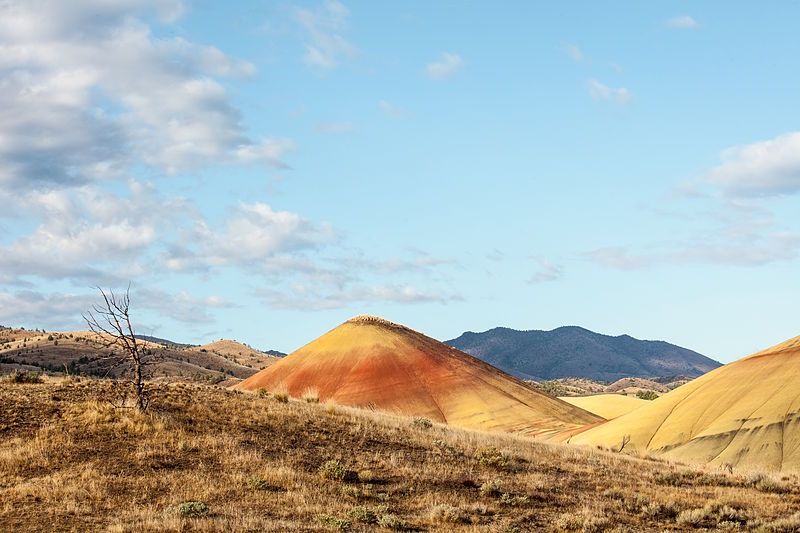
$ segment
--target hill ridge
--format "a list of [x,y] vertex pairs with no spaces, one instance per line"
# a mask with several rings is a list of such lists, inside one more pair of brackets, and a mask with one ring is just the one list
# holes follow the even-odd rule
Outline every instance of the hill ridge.
[[717,362],[694,351],[660,340],[642,340],[627,334],[613,336],[595,332],[581,326],[569,325],[547,330],[518,330],[502,326],[479,332],[468,331],[446,343],[490,363],[507,372],[524,379],[542,380],[577,377],[609,382],[628,377],[657,378],[679,375],[695,377],[721,365]]

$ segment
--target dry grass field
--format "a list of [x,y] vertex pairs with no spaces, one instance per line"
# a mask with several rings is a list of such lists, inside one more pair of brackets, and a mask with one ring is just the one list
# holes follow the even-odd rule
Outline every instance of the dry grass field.
[[326,404],[292,400],[280,395],[250,394],[207,385],[179,383],[155,383],[153,407],[146,415],[113,406],[114,383],[102,380],[51,379],[39,384],[0,383],[0,531],[391,531],[682,531],[712,529],[787,532],[800,529],[800,484],[793,474],[776,477],[702,470],[663,461],[595,449],[546,444],[519,437],[459,430],[419,420]]

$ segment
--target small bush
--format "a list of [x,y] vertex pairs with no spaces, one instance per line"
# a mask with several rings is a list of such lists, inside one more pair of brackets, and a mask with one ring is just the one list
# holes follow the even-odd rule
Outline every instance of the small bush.
[[284,392],[274,392],[272,396],[277,402],[282,403],[288,403],[288,393]]
[[415,417],[412,422],[412,426],[415,428],[425,430],[430,429],[433,425],[432,421],[426,418],[422,417]]
[[380,516],[377,523],[378,526],[383,528],[395,530],[403,530],[407,528],[404,522],[401,518],[394,514],[387,513]]
[[40,384],[44,382],[42,375],[40,373],[29,371],[25,372],[21,371],[16,371],[9,375],[8,380],[9,382],[17,384]]
[[645,515],[654,519],[662,520],[667,519],[674,519],[679,514],[680,510],[678,506],[675,502],[670,501],[669,503],[663,504],[656,502],[650,503],[642,506],[640,510],[641,514]]
[[800,512],[798,512],[789,517],[782,518],[769,522],[757,525],[756,531],[760,533],[795,533],[800,531]]
[[650,390],[641,390],[636,393],[636,397],[640,399],[645,400],[651,401],[656,399],[660,396],[654,391]]
[[761,492],[779,494],[784,494],[792,491],[791,490],[790,486],[764,474],[759,473],[751,476],[749,480],[749,484]]
[[258,491],[281,492],[286,491],[282,487],[278,487],[270,483],[265,479],[258,476],[253,476],[247,480],[247,485],[251,490]]
[[260,398],[269,398],[270,394],[268,390],[264,389],[259,389],[257,392],[257,396]]
[[203,502],[197,501],[188,501],[180,504],[178,508],[178,511],[181,517],[186,518],[199,518],[205,516],[209,513],[209,506]]
[[603,492],[603,496],[613,500],[624,500],[624,493],[620,489],[616,488],[607,489]]
[[556,528],[565,531],[579,531],[587,533],[598,533],[607,530],[610,524],[609,520],[603,516],[598,516],[587,510],[574,514],[563,514],[555,522]]
[[686,510],[678,514],[676,522],[681,525],[685,525],[695,527],[715,527],[726,523],[745,525],[749,518],[746,512],[741,506],[734,504],[729,504],[718,501],[712,501],[707,503],[704,507],[700,508]]
[[340,461],[336,460],[329,460],[322,464],[318,470],[319,474],[322,478],[337,481],[344,481],[355,477],[354,473],[346,469]]
[[509,465],[510,459],[507,454],[504,453],[494,447],[480,448],[475,454],[475,457],[482,466],[490,466],[498,468],[504,468]]
[[339,531],[349,531],[352,525],[350,521],[333,516],[329,515],[320,515],[316,518],[319,522],[331,528],[335,529]]
[[499,480],[492,480],[483,483],[480,487],[479,491],[482,496],[490,496],[492,497],[501,495],[501,484]]
[[373,471],[366,469],[358,472],[357,477],[360,482],[365,483],[372,483],[377,479]]
[[370,524],[378,524],[379,518],[387,512],[387,507],[382,505],[376,507],[364,506],[358,506],[351,509],[348,514],[354,520],[361,523]]
[[528,503],[529,499],[528,495],[515,495],[508,493],[503,493],[500,498],[500,502],[505,505],[516,507],[522,506]]
[[436,523],[448,523],[450,524],[469,523],[469,517],[464,511],[457,507],[446,504],[437,504],[430,511],[429,516],[431,520]]
[[318,390],[314,388],[307,388],[303,393],[302,398],[305,402],[317,404],[320,400]]

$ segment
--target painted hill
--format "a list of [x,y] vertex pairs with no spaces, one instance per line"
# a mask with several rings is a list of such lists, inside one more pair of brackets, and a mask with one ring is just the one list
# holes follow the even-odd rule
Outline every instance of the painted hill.
[[572,438],[572,443],[619,447],[626,436],[631,438],[625,449],[649,452],[680,461],[716,465],[729,465],[738,469],[800,471],[800,336],[715,370],[684,385],[632,412]]
[[521,382],[489,365],[411,329],[376,317],[360,316],[346,322],[236,386],[244,390],[287,391],[291,396],[300,397],[310,390],[323,401],[332,400],[339,404],[377,409],[405,415],[419,416],[462,427],[486,430],[516,432],[532,436],[553,437],[567,433],[603,419],[571,405],[533,390]]
[[647,404],[649,401],[630,396],[626,396],[621,394],[598,394],[587,396],[572,396],[559,398],[571,404],[609,420],[619,417]]
[[639,340],[624,334],[616,337],[599,334],[580,327],[569,326],[547,331],[520,331],[507,328],[496,328],[480,333],[467,332],[445,343],[481,359],[511,374],[524,379],[544,380],[568,377],[580,377],[609,382],[628,377],[662,377],[679,375],[695,377],[720,366],[718,362],[693,351],[661,341]]

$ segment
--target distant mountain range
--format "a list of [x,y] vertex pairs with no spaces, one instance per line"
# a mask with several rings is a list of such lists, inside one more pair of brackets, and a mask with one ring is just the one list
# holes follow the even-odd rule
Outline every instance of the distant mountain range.
[[446,343],[520,378],[542,380],[570,377],[579,377],[609,382],[628,377],[663,378],[673,378],[679,376],[696,377],[720,366],[720,363],[696,352],[662,341],[638,340],[628,335],[614,336],[599,334],[578,326],[567,326],[548,331],[535,330],[523,331],[500,327],[480,333],[468,332]]

